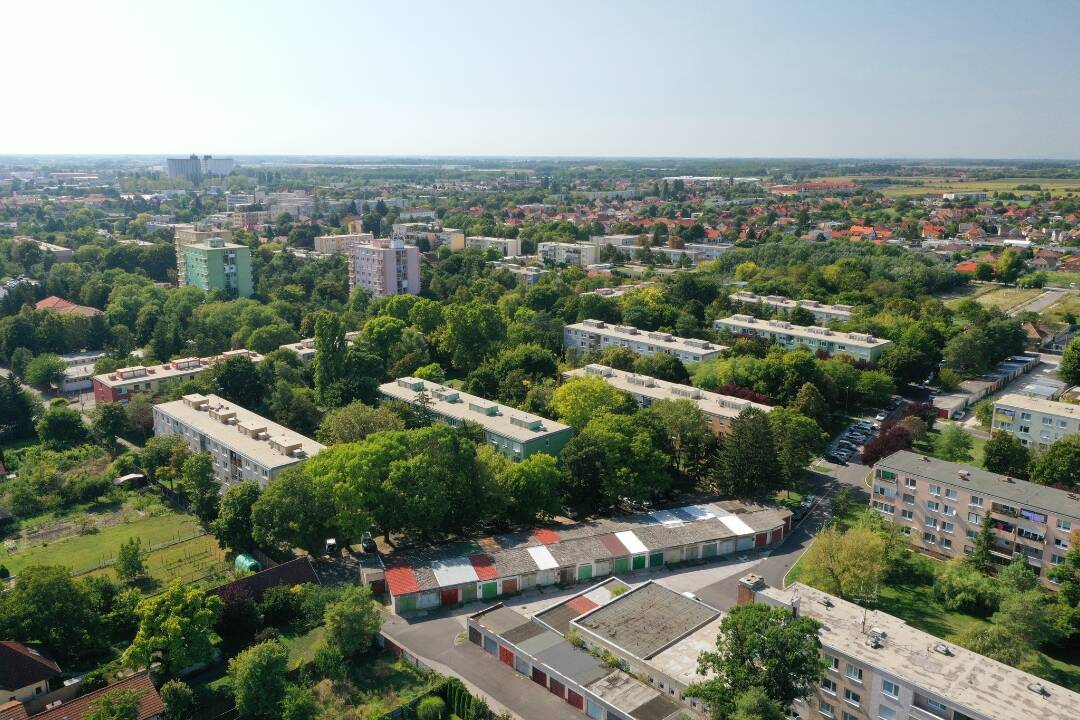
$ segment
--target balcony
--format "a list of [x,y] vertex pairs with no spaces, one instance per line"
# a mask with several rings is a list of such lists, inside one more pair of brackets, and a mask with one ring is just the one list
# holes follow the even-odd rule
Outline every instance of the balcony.
[[1001,515],[1008,517],[1015,518],[1019,516],[1018,511],[1014,508],[1008,506],[1004,506],[994,502],[991,507],[991,513]]

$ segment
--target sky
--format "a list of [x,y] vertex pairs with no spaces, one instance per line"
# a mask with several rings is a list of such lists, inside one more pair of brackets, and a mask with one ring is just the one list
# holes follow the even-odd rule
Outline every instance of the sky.
[[4,3],[4,69],[0,86],[0,154],[105,154],[545,156],[1080,158],[1080,55],[1075,50],[1080,3],[1067,0],[881,0],[663,1],[549,0],[540,2],[301,0],[61,1]]

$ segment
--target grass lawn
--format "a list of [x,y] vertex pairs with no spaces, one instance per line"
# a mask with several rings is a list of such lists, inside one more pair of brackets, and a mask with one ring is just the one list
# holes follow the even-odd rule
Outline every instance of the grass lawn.
[[984,295],[992,293],[1000,289],[1000,286],[989,284],[968,284],[946,294],[939,296],[946,306],[955,309],[962,301],[970,299],[977,299]]
[[[934,447],[936,439],[940,436],[940,430],[941,422],[939,422],[935,428],[928,431],[924,437],[913,444],[912,450],[933,457],[940,457],[936,453]],[[964,460],[960,461],[974,466],[983,467],[983,456],[986,440],[980,437],[970,435],[972,441],[971,456],[971,460]]]
[[325,626],[319,626],[305,633],[299,634],[282,633],[281,641],[289,651],[288,666],[290,670],[298,669],[313,660],[317,648],[325,636]]
[[67,566],[76,572],[87,570],[101,563],[115,558],[121,544],[133,537],[141,538],[144,547],[161,544],[198,533],[201,529],[195,517],[174,512],[168,511],[162,514],[133,518],[85,535],[76,535],[34,545],[11,554],[5,548],[0,553],[0,559],[14,575],[21,569],[34,564],[50,564]]
[[1069,287],[1071,282],[1080,285],[1080,272],[1051,271],[1046,273],[1047,277],[1047,284],[1056,287]]
[[1076,294],[1068,294],[1056,303],[1043,310],[1039,315],[1043,320],[1055,322],[1064,322],[1067,314],[1071,315],[1074,317],[1080,317],[1080,295]]
[[1031,288],[1027,289],[1021,288],[995,286],[996,291],[982,294],[976,298],[976,302],[987,307],[996,308],[1006,311],[1019,304],[1032,300],[1042,294],[1043,290]]

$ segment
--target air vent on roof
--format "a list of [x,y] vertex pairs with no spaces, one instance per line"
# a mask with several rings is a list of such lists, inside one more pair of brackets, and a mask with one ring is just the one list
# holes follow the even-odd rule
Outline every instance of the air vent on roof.
[[970,480],[970,472],[966,470],[959,470],[957,473],[958,477],[963,480]]
[[1004,476],[1003,478],[1003,482],[1008,483],[1015,483],[1015,479],[1009,476]]
[[824,597],[819,601],[824,607],[828,608],[832,608],[834,605],[830,598]]
[[1033,682],[1027,685],[1027,689],[1040,695],[1045,696],[1049,694],[1043,684],[1039,682]]
[[943,643],[938,643],[933,646],[933,650],[938,653],[947,656],[952,656],[953,654],[952,650],[947,644]]

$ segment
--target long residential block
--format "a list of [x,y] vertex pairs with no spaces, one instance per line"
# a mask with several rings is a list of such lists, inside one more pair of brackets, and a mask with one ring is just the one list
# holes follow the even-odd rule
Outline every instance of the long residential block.
[[325,446],[215,395],[189,394],[180,400],[154,405],[154,430],[156,436],[172,436],[182,438],[194,452],[209,452],[212,458],[215,476],[225,485],[252,480],[264,487],[285,469],[299,463],[322,450]]
[[1063,402],[1014,393],[1001,396],[995,400],[992,427],[1015,436],[1024,446],[1033,446],[1042,451],[1061,438],[1080,432],[1080,406]]
[[839,304],[831,305],[812,300],[792,300],[784,296],[774,295],[760,296],[748,291],[738,291],[730,295],[729,299],[734,302],[763,305],[780,311],[789,312],[796,308],[801,307],[811,312],[817,320],[821,322],[849,320],[853,311],[853,306]]
[[702,339],[680,338],[664,332],[643,331],[631,326],[613,325],[594,319],[588,319],[578,323],[564,326],[564,345],[579,352],[602,351],[610,347],[623,347],[641,356],[662,353],[674,356],[684,363],[695,363],[715,358],[728,348]]
[[796,325],[782,320],[761,320],[749,315],[736,314],[729,317],[716,320],[713,325],[716,329],[727,330],[736,335],[755,336],[787,347],[804,346],[816,352],[823,351],[831,355],[844,354],[859,360],[874,362],[879,359],[884,349],[893,343],[889,340],[875,337],[869,334],[835,331],[825,327]]
[[149,366],[133,366],[122,368],[110,373],[97,374],[93,377],[92,384],[96,403],[127,402],[135,393],[154,393],[174,383],[192,380],[200,374],[210,369],[214,363],[234,357],[246,357],[257,363],[264,359],[261,354],[244,349],[223,352],[218,356],[181,358],[157,365]]
[[422,404],[436,417],[455,427],[469,421],[483,427],[487,440],[498,450],[517,462],[539,451],[556,457],[574,433],[569,426],[513,408],[439,384],[412,377],[405,377],[380,385],[380,393],[385,397],[403,401],[414,406]]
[[313,248],[315,252],[331,255],[338,254],[345,254],[352,243],[370,243],[374,241],[374,235],[370,232],[366,233],[355,233],[336,235],[327,235],[314,237]]
[[565,377],[598,377],[614,387],[632,396],[640,406],[647,407],[658,400],[690,400],[698,406],[712,431],[717,434],[724,434],[729,431],[732,420],[747,408],[753,407],[767,413],[773,409],[769,406],[743,399],[703,390],[697,387],[669,382],[636,373],[620,370],[599,364],[592,364],[564,373]]
[[560,264],[575,265],[583,267],[596,263],[599,256],[598,247],[594,244],[562,242],[542,242],[537,244],[537,252],[544,261]]
[[915,549],[944,558],[960,557],[971,553],[984,516],[990,514],[994,534],[993,561],[1004,567],[1017,555],[1022,555],[1049,587],[1054,585],[1046,576],[1047,569],[1064,562],[1072,530],[1080,527],[1080,497],[1071,492],[1020,480],[981,469],[927,457],[910,451],[899,451],[878,462],[874,467],[871,505],[905,531]]

